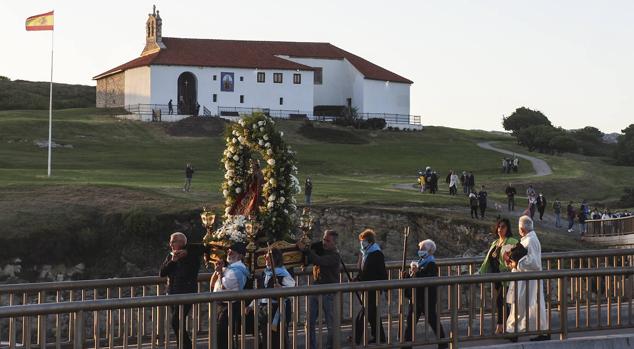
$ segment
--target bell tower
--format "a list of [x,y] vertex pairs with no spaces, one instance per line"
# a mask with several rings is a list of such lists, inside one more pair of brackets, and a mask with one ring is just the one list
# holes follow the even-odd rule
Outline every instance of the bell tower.
[[156,6],[154,4],[152,13],[148,14],[148,18],[146,22],[146,44],[141,55],[142,56],[157,52],[162,49],[165,49],[166,47],[162,41],[162,20],[160,16],[159,11],[156,10]]

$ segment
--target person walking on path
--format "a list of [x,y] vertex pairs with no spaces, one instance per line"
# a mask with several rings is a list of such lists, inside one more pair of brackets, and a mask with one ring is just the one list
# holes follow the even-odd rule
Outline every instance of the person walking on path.
[[569,234],[570,233],[574,231],[573,229],[576,212],[573,206],[573,202],[571,200],[567,206],[568,229]]
[[532,219],[533,219],[537,206],[537,197],[535,193],[531,193],[528,197],[528,211],[531,218]]
[[[385,265],[385,259],[384,255],[376,241],[376,235],[374,231],[370,229],[366,229],[358,237],[360,242],[362,255],[360,260],[359,267],[360,271],[355,281],[366,281],[387,280],[388,276]],[[368,343],[384,343],[386,340],[385,332],[380,319],[377,323],[377,298],[381,292],[372,290],[364,294],[364,298],[367,294],[367,302],[365,299],[363,304],[367,304],[367,309],[362,307],[357,315],[355,323],[356,328],[355,335],[355,343],[360,346],[363,336],[365,323],[364,316],[370,324],[371,334]]]
[[547,201],[543,193],[540,193],[538,197],[537,198],[537,209],[539,213],[539,217],[540,221],[543,220],[543,216],[546,208],[547,206]]
[[478,204],[479,206],[481,219],[485,219],[485,213],[487,206],[487,197],[488,195],[485,189],[485,185],[481,185],[481,190],[478,194]]
[[[497,273],[510,271],[506,265],[503,257],[504,251],[515,245],[520,241],[513,237],[509,219],[503,218],[497,222],[493,233],[496,234],[496,240],[492,242],[484,260],[478,271],[478,274]],[[504,302],[505,295],[503,291],[508,283],[494,282],[494,296],[496,303],[496,315],[497,323],[495,333],[499,334],[503,333],[505,320],[504,315],[508,315],[508,310],[504,309],[505,300]]]
[[470,210],[472,220],[473,219],[475,214],[475,218],[478,219],[478,197],[474,190],[470,192],[468,199],[469,197]]
[[553,203],[553,210],[555,217],[555,226],[559,228],[561,227],[561,210],[562,206],[561,203],[557,197]]
[[587,233],[587,225],[586,221],[588,218],[589,212],[589,208],[586,200],[583,200],[580,206],[578,217],[579,221],[580,231],[580,235],[582,236]]
[[[445,338],[445,334],[437,309],[438,304],[437,291],[437,287],[432,286],[428,287],[420,287],[416,288],[413,295],[411,289],[405,290],[405,296],[411,300],[408,309],[406,326],[403,341],[408,342],[412,340],[412,330],[418,322],[421,315],[425,314],[426,322],[439,339]],[[436,245],[433,240],[428,239],[422,241],[418,244],[419,248],[418,253],[419,260],[411,263],[409,272],[404,272],[403,278],[414,278],[435,277],[439,274],[434,255],[436,251]],[[446,342],[438,345],[439,349],[449,348]],[[411,347],[403,347],[404,349]]]
[[305,195],[305,202],[307,206],[310,206],[312,201],[312,192],[313,186],[312,181],[310,177],[307,177],[305,183],[304,193]]
[[459,180],[458,175],[454,172],[452,171],[450,175],[449,188],[450,195],[456,195],[457,193],[457,187]]
[[511,183],[509,183],[505,190],[505,193],[507,197],[508,210],[512,212],[513,210],[514,212],[515,204],[515,196],[517,193],[516,189],[513,187]]
[[191,189],[191,184],[194,171],[194,170],[191,164],[187,163],[185,171],[186,180],[185,178],[185,184],[183,188],[183,192],[189,192]]
[[173,103],[171,98],[168,103],[168,114],[171,115],[173,114]]

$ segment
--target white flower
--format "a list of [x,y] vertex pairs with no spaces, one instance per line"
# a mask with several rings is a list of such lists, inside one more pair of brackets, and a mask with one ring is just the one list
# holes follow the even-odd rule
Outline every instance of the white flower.
[[239,194],[242,192],[242,188],[239,187],[235,189],[235,191],[238,195]]
[[238,161],[239,160],[239,156],[238,155],[234,155],[233,158],[234,161]]
[[226,198],[229,194],[228,190],[224,189],[226,190],[223,190],[223,197],[224,197]]
[[238,139],[237,138],[233,138],[232,141],[235,145],[238,141]]
[[227,175],[232,176],[234,175],[234,171],[232,170],[228,170],[227,173]]
[[271,178],[269,181],[269,183],[273,186],[275,186],[277,181],[276,180],[275,178]]
[[269,209],[272,209],[274,205],[272,201],[271,201],[267,204],[267,208]]
[[276,194],[274,193],[270,195],[268,199],[269,202],[275,201],[276,197]]
[[230,142],[230,138],[226,138],[226,142],[229,143]]
[[269,142],[268,141],[265,145],[266,148],[270,148],[270,146],[271,146]]
[[276,162],[275,163],[275,159],[271,158],[267,160],[267,162],[270,166],[274,166]]
[[241,143],[245,143],[245,138],[243,136],[239,136],[238,139],[239,142]]
[[238,134],[237,130],[233,130],[232,133],[234,136],[238,136]]
[[260,126],[262,126],[266,123],[263,121],[264,120],[258,122],[259,127]]
[[259,140],[258,143],[260,146],[264,146],[264,141],[263,140]]
[[229,162],[225,162],[225,163],[224,165],[226,170],[230,170],[231,168],[231,166]]
[[267,155],[271,156],[272,154],[273,156],[273,151],[270,149],[267,150]]
[[233,180],[228,180],[227,184],[230,186],[233,186],[234,182]]
[[264,128],[262,127],[260,127],[260,132],[264,132]]
[[229,215],[229,212],[230,214],[231,209],[230,207],[226,207],[225,210],[225,215]]
[[283,137],[284,136],[284,132],[280,131],[280,136]]
[[252,126],[253,130],[256,130],[258,126],[258,125],[254,123]]
[[263,134],[263,139],[266,141],[270,140],[269,139],[268,135],[266,133],[264,136]]
[[285,202],[285,198],[282,196],[281,196],[278,201],[281,205],[282,204]]
[[245,120],[241,119],[237,122],[242,126],[244,126],[244,121]]

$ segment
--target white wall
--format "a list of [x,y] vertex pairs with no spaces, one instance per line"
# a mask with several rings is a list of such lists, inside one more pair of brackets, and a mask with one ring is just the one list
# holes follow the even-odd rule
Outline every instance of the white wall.
[[139,67],[131,69],[125,71],[125,94],[124,103],[125,105],[138,104],[150,104],[151,87],[150,67]]
[[[219,107],[265,108],[280,110],[297,110],[305,112],[313,112],[313,71],[274,70],[204,67],[171,66],[153,65],[152,70],[152,104],[167,104],[171,98],[176,105],[177,97],[177,83],[179,75],[184,72],[190,72],[194,74],[197,80],[198,102],[201,106],[201,115],[204,105],[215,115]],[[221,76],[222,72],[234,72],[234,92],[221,92]],[[273,83],[273,73],[283,73],[283,84]],[[266,74],[264,83],[257,83],[257,72],[262,72]],[[293,74],[301,74],[301,84],[293,84]],[[217,93],[217,102],[213,103],[212,95]],[[244,95],[244,103],[240,103],[240,95]],[[281,96],[283,100],[283,105],[278,104]],[[215,74],[218,80],[212,80]],[[242,76],[244,81],[239,81]]]
[[347,98],[352,98],[352,105],[360,108],[362,103],[357,94],[356,99],[353,83],[358,72],[347,60],[343,59],[300,58],[296,57],[280,56],[281,57],[295,62],[313,67],[318,67],[322,68],[322,85],[314,85],[314,105],[338,105],[343,106],[347,105]]
[[365,79],[363,86],[363,94],[364,96],[362,112],[367,113],[380,113],[401,114],[410,115],[410,85],[408,84],[391,82],[387,83],[384,81]]

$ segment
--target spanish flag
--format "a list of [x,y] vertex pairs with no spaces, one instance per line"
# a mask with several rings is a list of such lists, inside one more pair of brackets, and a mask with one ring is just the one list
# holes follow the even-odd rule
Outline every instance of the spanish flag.
[[26,30],[31,31],[54,30],[54,11],[38,15],[32,16],[26,19]]

